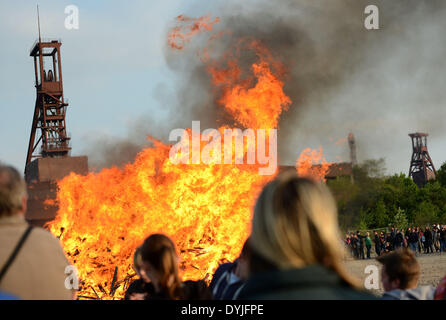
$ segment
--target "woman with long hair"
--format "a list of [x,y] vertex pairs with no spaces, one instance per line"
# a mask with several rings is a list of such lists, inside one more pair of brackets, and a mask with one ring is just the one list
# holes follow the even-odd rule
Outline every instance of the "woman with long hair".
[[159,299],[178,300],[186,299],[191,300],[212,299],[212,294],[204,281],[190,281],[182,282],[179,274],[178,257],[174,244],[170,238],[162,234],[153,234],[144,241],[141,247],[142,268],[147,275],[154,287],[154,294],[148,296],[147,299]]
[[147,299],[149,295],[153,294],[154,288],[152,283],[150,279],[142,268],[142,264],[141,247],[139,247],[134,251],[133,264],[133,268],[136,274],[139,278],[135,280],[131,283],[126,291],[124,299],[127,300],[143,300]]
[[337,211],[334,199],[325,185],[305,178],[300,178],[294,173],[285,173],[268,184],[261,193],[255,205],[250,242],[251,253],[248,259],[251,276],[240,294],[238,299],[373,299],[372,295],[362,291],[359,281],[350,275],[343,265],[344,248],[340,242],[341,238],[338,226]]

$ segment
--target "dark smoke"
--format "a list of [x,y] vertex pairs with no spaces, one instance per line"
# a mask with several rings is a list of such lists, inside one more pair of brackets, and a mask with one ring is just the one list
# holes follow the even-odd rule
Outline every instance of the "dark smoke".
[[[443,85],[446,68],[443,62],[446,45],[441,39],[446,26],[446,1],[436,1],[360,1],[356,0],[330,1],[266,1],[262,5],[244,6],[236,10],[229,6],[223,21],[238,36],[255,38],[265,42],[272,52],[291,68],[284,91],[291,97],[293,104],[289,111],[283,114],[279,126],[279,156],[282,163],[293,164],[301,151],[308,146],[315,148],[322,144],[328,159],[336,162],[337,155],[348,161],[347,143],[341,149],[330,142],[330,138],[336,140],[347,135],[352,129],[357,138],[359,160],[386,157],[391,172],[407,170],[411,150],[407,133],[418,130],[429,132],[432,148],[436,138],[444,135],[443,119],[446,113],[443,105],[446,97]],[[380,10],[380,30],[370,31],[364,28],[364,8],[370,4],[377,5]],[[431,148],[431,153],[440,151]]]
[[[241,37],[261,40],[289,69],[285,79],[285,92],[294,101],[288,112],[283,112],[279,125],[279,161],[283,164],[294,164],[303,148],[323,146],[327,160],[337,161],[339,156],[348,161],[347,143],[342,148],[332,143],[353,131],[357,139],[359,162],[368,158],[386,158],[390,173],[407,170],[411,150],[408,133],[414,131],[430,132],[430,151],[435,163],[440,150],[437,146],[445,132],[443,122],[446,115],[444,82],[446,45],[443,39],[446,22],[446,1],[440,0],[422,1],[410,0],[290,0],[286,1],[245,1],[240,4],[231,0],[217,12],[211,12],[212,17],[220,16],[221,21],[217,26],[218,30],[231,30],[232,37],[226,36],[212,43],[215,52],[222,53],[233,46],[233,40]],[[197,57],[197,52],[207,44],[208,35],[202,35],[187,44],[187,49],[180,52],[165,49],[167,65],[177,73],[179,79],[174,98],[159,97],[169,110],[166,122],[152,129],[145,124],[150,120],[143,117],[145,132],[166,142],[170,130],[178,127],[189,128],[192,120],[201,120],[202,128],[217,128],[224,121],[233,124],[217,104],[218,92],[213,89],[204,65]],[[371,3],[380,8],[380,30],[369,31],[364,28],[364,8]],[[122,153],[134,156],[141,145],[123,141],[121,149],[133,151]],[[110,163],[120,163],[120,146],[114,145],[115,160],[106,160]],[[243,61],[246,70],[253,61],[248,54]]]

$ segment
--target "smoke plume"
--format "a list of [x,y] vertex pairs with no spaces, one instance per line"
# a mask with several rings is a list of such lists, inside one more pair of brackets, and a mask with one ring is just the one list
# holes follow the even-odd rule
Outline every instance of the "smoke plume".
[[[446,98],[446,91],[443,87],[446,66],[443,62],[446,51],[446,43],[442,40],[446,24],[446,2],[441,0],[424,1],[410,0],[391,1],[387,0],[289,0],[283,1],[245,1],[239,5],[235,0],[225,3],[218,12],[212,12],[211,16],[220,18],[220,22],[214,26],[216,31],[231,32],[209,43],[209,35],[203,34],[194,39],[180,52],[168,48],[166,39],[165,58],[167,64],[178,76],[174,97],[159,97],[167,107],[166,121],[160,126],[145,126],[147,133],[166,142],[170,129],[190,127],[192,120],[200,120],[203,128],[216,128],[223,123],[234,124],[217,104],[218,93],[211,85],[210,78],[200,57],[203,47],[210,46],[217,58],[233,46],[237,38],[258,39],[288,67],[284,90],[293,102],[288,111],[282,114],[279,125],[279,163],[294,164],[303,148],[323,146],[325,157],[332,161],[349,161],[347,142],[341,146],[334,143],[352,131],[357,139],[359,162],[369,158],[386,158],[389,173],[407,171],[411,152],[408,132],[424,131],[429,133],[430,150],[434,163],[439,167],[446,154],[439,145],[446,133],[443,123],[446,113],[443,104]],[[364,26],[364,8],[371,3],[379,7],[380,30],[366,30]],[[134,156],[141,144],[133,145],[124,140],[122,146],[126,154]],[[253,55],[246,52],[242,57],[242,67],[247,69],[253,61]],[[113,148],[118,155],[119,145]],[[141,123],[151,121],[143,117]]]

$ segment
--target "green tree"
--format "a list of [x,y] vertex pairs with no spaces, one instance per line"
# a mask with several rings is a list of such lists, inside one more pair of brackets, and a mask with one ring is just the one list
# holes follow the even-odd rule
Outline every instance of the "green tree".
[[409,226],[406,215],[404,210],[399,207],[398,208],[395,215],[393,220],[393,224],[396,228],[404,230]]
[[373,212],[374,218],[375,224],[374,222],[374,227],[386,227],[388,223],[388,221],[387,210],[384,202],[381,198],[377,203],[375,208]]
[[416,224],[421,226],[432,223],[446,223],[446,161],[437,172],[437,179],[428,183],[424,188],[418,188],[411,178],[402,173],[389,176],[385,175],[384,159],[368,160],[353,168],[354,182],[353,184],[348,177],[343,177],[327,182],[335,197],[338,205],[340,225],[347,229],[360,227],[375,228],[386,227],[391,223],[400,228],[405,224],[412,225]]
[[430,202],[426,201],[422,201],[415,211],[414,223],[418,226],[422,227],[423,226],[434,223],[438,220],[438,216],[439,208],[434,205]]
[[444,162],[441,166],[439,170],[437,170],[436,175],[436,180],[444,187],[446,187],[446,162]]
[[358,229],[361,230],[368,230],[368,226],[366,222],[364,221],[366,220],[360,220],[360,223]]

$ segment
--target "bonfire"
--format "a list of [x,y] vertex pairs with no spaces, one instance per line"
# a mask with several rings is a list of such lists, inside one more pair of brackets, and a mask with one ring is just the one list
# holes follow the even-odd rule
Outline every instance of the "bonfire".
[[[142,150],[133,162],[121,168],[113,167],[83,176],[72,173],[59,182],[57,200],[59,210],[56,219],[48,224],[50,231],[59,238],[69,259],[77,268],[80,280],[79,297],[87,299],[121,299],[135,275],[132,265],[134,251],[149,234],[162,233],[172,238],[177,247],[180,258],[180,267],[183,280],[210,279],[219,264],[237,258],[250,231],[253,205],[261,189],[275,175],[259,175],[258,170],[261,164],[244,165],[232,164],[173,164],[169,157],[170,146],[150,137],[153,146]],[[231,54],[224,55],[224,61],[205,59],[206,69],[209,73],[209,80],[219,94],[217,102],[237,124],[250,129],[276,129],[281,114],[291,106],[292,101],[283,90],[285,66],[273,56],[262,43],[253,39],[243,39],[237,42],[240,50],[251,50],[257,59],[251,66],[248,74],[242,74],[236,50]],[[168,45],[174,50],[183,50],[185,45],[195,33],[210,32],[220,19],[201,18],[195,19],[179,16],[177,22],[188,26],[180,25],[174,28],[168,38]],[[323,165],[319,172],[311,172],[312,163],[323,161],[321,153],[312,154],[308,149],[298,162],[297,169],[300,175],[311,175],[317,179],[323,179],[327,167]],[[219,130],[230,125],[225,123]]]

